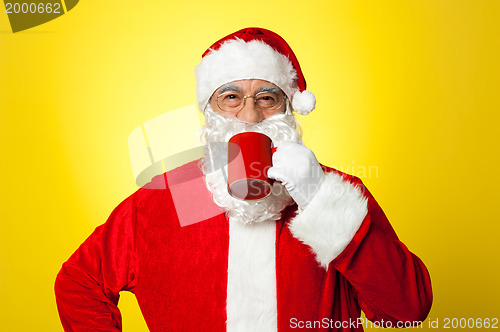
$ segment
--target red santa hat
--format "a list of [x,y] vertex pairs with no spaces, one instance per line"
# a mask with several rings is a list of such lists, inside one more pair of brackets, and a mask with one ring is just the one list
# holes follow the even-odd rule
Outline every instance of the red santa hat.
[[306,83],[298,61],[292,50],[285,40],[274,32],[261,28],[245,28],[229,35],[219,40],[203,53],[201,61],[195,71],[197,82],[197,99],[200,110],[204,110],[213,92],[225,83],[245,79],[261,79],[272,83],[282,89],[292,103],[292,108],[299,114],[306,115],[314,109],[316,101],[314,95],[306,89]]

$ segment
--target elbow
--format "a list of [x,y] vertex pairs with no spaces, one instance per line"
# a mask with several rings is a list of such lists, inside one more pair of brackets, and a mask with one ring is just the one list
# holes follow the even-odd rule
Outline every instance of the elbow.
[[427,289],[414,297],[407,297],[398,301],[391,303],[391,309],[375,311],[375,320],[379,321],[381,320],[390,325],[383,325],[386,327],[403,328],[420,326],[426,319],[431,309],[433,299],[431,290]]
[[416,327],[426,320],[431,309],[433,300],[432,292],[424,292],[417,301],[408,301],[407,304],[406,309],[396,321],[402,322],[398,325],[403,325],[399,327],[406,327],[410,326],[412,327]]
[[54,284],[54,292],[59,313],[61,313],[62,305],[65,301],[65,299],[71,291],[70,292],[68,281],[68,277],[60,271],[57,275]]
[[56,301],[60,297],[63,292],[62,291],[64,288],[64,279],[61,275],[61,272],[59,272],[56,277],[55,279],[54,286],[54,292],[56,297]]
[[431,281],[428,271],[424,268],[417,275],[416,281],[413,287],[411,287],[415,290],[407,295],[410,295],[406,302],[407,305],[405,321],[422,322],[426,319],[431,309],[433,300],[433,295]]
[[74,294],[81,293],[82,287],[86,288],[82,282],[68,267],[67,263],[65,263],[60,270],[57,275],[54,282],[54,291],[57,305],[59,312],[64,308],[66,303],[74,301]]
[[397,321],[399,322],[397,327],[417,327],[421,325],[426,319],[430,311],[430,304],[429,306],[423,307],[413,311],[414,312],[408,312],[406,316],[403,318]]
[[64,330],[67,331],[72,331],[69,323],[67,317],[66,308],[66,304],[68,301],[66,298],[68,294],[68,290],[67,279],[60,271],[55,280],[54,285],[54,289],[56,301],[57,308],[59,315],[60,320]]
[[416,309],[413,315],[412,319],[415,321],[419,321],[423,322],[427,318],[429,313],[431,309],[433,300],[432,293],[431,293],[423,299],[420,306]]

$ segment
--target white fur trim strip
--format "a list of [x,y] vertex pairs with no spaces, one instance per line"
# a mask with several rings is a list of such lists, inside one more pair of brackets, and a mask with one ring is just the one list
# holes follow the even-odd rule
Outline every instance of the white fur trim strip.
[[227,298],[227,332],[261,331],[277,331],[277,303],[275,253],[276,221],[268,221],[246,224],[229,219],[229,244]]
[[247,79],[259,79],[271,82],[283,90],[290,100],[296,90],[297,92],[296,82],[297,74],[292,64],[286,56],[276,51],[270,45],[258,40],[254,40],[247,43],[240,39],[225,41],[217,51],[213,51],[205,56],[195,70],[197,82],[197,99],[200,111],[203,112],[206,105],[213,92],[223,84],[238,80]]
[[330,262],[338,256],[347,246],[352,239],[368,212],[367,205],[367,198],[363,196],[360,190],[348,182],[343,180],[341,176],[335,173],[326,173],[324,182],[309,204],[291,221],[289,228],[294,237],[311,247],[316,257],[321,266],[327,269]]

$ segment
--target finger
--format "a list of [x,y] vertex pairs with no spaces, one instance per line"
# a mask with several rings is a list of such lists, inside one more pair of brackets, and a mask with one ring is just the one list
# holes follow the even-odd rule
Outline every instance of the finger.
[[287,151],[281,150],[278,149],[272,156],[272,165],[281,168],[281,167],[285,167],[290,163],[290,159],[291,155]]
[[294,145],[298,145],[297,143],[289,141],[276,141],[278,142],[273,142],[275,147],[276,147],[279,152],[280,148],[282,150],[286,150],[293,147]]
[[281,182],[285,184],[290,182],[288,178],[285,176],[283,171],[282,168],[274,167],[269,168],[267,172],[267,177]]

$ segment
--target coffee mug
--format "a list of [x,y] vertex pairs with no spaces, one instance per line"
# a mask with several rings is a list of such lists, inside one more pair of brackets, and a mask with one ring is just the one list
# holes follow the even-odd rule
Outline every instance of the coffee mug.
[[243,200],[254,200],[263,199],[271,194],[273,181],[267,177],[267,171],[272,165],[272,140],[267,136],[263,134],[255,132],[246,132],[237,134],[229,139],[228,146],[228,191],[231,196]]

